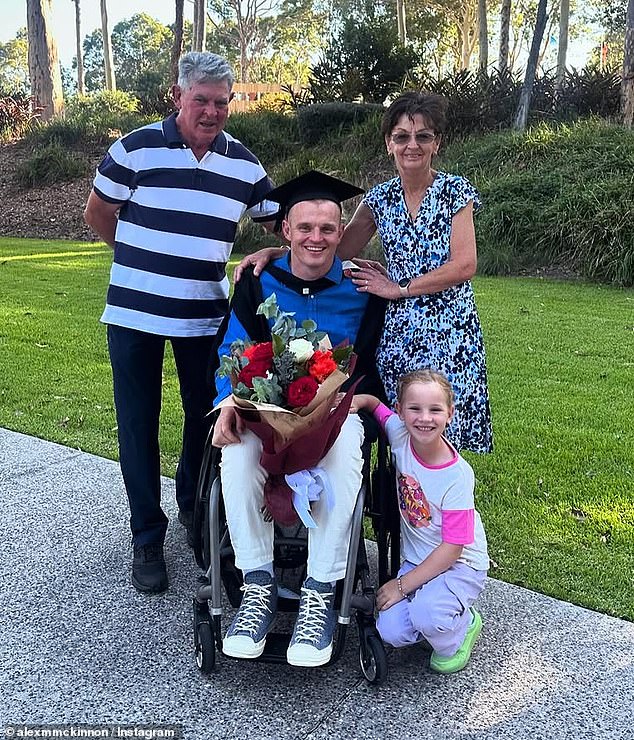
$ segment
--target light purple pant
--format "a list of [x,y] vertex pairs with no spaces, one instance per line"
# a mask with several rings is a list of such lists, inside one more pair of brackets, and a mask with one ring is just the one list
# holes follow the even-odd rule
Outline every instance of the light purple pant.
[[[478,571],[462,563],[455,563],[451,568],[425,584],[417,590],[411,601],[403,600],[386,610],[378,613],[377,628],[384,642],[397,647],[410,645],[425,639],[440,656],[453,656],[462,644],[471,621],[471,615],[469,608],[475,601],[483,589],[487,573],[483,571]],[[401,576],[416,567],[407,561],[402,564],[398,575]]]

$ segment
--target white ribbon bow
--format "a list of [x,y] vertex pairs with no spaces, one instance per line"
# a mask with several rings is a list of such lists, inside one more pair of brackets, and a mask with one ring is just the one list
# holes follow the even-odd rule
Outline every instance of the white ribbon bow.
[[310,513],[311,503],[320,499],[324,494],[326,506],[330,512],[334,505],[334,494],[326,471],[318,467],[299,471],[285,477],[286,482],[293,492],[293,505],[304,526],[315,529],[317,525]]

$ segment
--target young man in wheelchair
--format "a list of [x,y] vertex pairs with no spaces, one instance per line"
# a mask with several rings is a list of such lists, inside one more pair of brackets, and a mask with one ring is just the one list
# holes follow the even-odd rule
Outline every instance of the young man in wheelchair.
[[[218,355],[228,355],[231,343],[237,339],[270,340],[269,322],[255,312],[260,302],[275,292],[280,309],[294,313],[297,323],[313,318],[320,330],[326,332],[334,346],[346,340],[354,345],[358,360],[350,383],[363,375],[363,388],[374,387],[382,394],[373,358],[383,322],[383,300],[357,290],[352,281],[344,276],[342,262],[334,255],[343,234],[340,202],[361,193],[360,189],[316,171],[292,180],[268,194],[267,199],[279,202],[283,234],[291,248],[285,256],[270,263],[258,278],[247,268],[236,287],[226,330]],[[274,622],[277,605],[277,585],[274,572],[274,524],[263,515],[264,489],[268,474],[260,464],[263,443],[244,424],[233,408],[223,407],[213,429],[213,446],[222,447],[221,478],[226,516],[237,567],[243,571],[243,600],[223,640],[223,652],[231,657],[258,658],[264,650],[266,637]],[[348,415],[337,438],[318,465],[325,473],[334,492],[334,505],[328,506],[324,496],[312,504],[311,515],[318,526],[309,529],[307,575],[301,590],[298,616],[287,652],[288,663],[300,666],[320,666],[331,658],[336,621],[334,603],[336,582],[344,577],[353,510],[362,481],[364,428],[358,415]],[[217,378],[218,402],[232,393],[228,378]]]

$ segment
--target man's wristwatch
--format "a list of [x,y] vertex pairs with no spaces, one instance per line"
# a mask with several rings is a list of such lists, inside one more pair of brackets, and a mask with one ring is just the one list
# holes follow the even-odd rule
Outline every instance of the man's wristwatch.
[[402,297],[409,297],[409,287],[412,281],[412,279],[404,278],[400,280],[399,279],[398,284],[399,290]]

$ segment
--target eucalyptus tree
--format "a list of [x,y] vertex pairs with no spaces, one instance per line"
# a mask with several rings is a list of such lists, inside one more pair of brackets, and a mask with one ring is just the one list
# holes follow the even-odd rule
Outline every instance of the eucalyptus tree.
[[51,29],[51,0],[27,0],[28,61],[31,92],[42,111],[41,115],[44,120],[49,120],[63,111],[63,96],[61,74],[56,42]]
[[488,34],[487,11],[487,0],[478,0],[478,11],[477,15],[478,21],[479,70],[486,71],[488,66]]
[[30,88],[28,57],[28,40],[26,28],[21,28],[17,32],[15,37],[5,42],[0,42],[0,92],[6,94],[13,94],[26,95]]
[[[159,87],[165,90],[171,85],[170,58],[173,40],[172,29],[145,13],[139,13],[117,23],[112,30],[111,43],[115,64],[114,71],[119,89],[139,94],[143,92],[149,85],[154,88]],[[101,29],[96,29],[85,37],[83,45],[86,87],[89,92],[105,88],[103,60],[103,35]]]
[[194,20],[192,43],[192,51],[201,51],[205,50],[206,31],[207,19],[207,7],[206,0],[193,0]]
[[632,128],[634,124],[634,0],[628,0],[626,19],[623,68],[622,77],[622,98],[623,120],[625,127]]
[[178,62],[183,50],[184,5],[184,0],[175,0],[175,21],[173,29],[174,34],[171,51],[170,60],[170,79],[173,84],[176,84],[178,77]]
[[75,24],[76,46],[77,87],[77,90],[80,95],[85,95],[84,70],[82,48],[81,21],[81,11],[80,0],[71,0],[75,7]]
[[556,93],[560,93],[563,87],[564,80],[565,76],[568,45],[570,10],[570,0],[560,0],[559,25],[558,51],[556,75],[555,88]]
[[114,68],[111,41],[109,27],[107,5],[107,0],[100,0],[101,23],[103,52],[104,76],[106,89],[112,91],[116,90],[116,80]]
[[396,0],[396,8],[397,22],[398,38],[399,42],[403,45],[407,43],[407,31],[406,8],[405,0]]
[[208,7],[208,19],[214,34],[231,60],[235,54],[239,82],[265,81],[261,75],[266,73],[266,65],[277,66],[280,56],[286,60],[286,65],[294,66],[291,56],[296,54],[301,66],[307,66],[311,56],[323,46],[328,32],[324,11],[314,0],[210,0]]
[[536,21],[532,41],[523,84],[514,123],[514,128],[521,131],[525,129],[527,124],[532,94],[536,73],[541,44],[547,20],[547,0],[539,0]]
[[510,31],[511,9],[511,0],[502,0],[500,11],[500,36],[498,62],[498,69],[500,73],[505,73],[508,68],[509,58],[509,41]]

